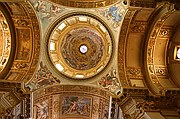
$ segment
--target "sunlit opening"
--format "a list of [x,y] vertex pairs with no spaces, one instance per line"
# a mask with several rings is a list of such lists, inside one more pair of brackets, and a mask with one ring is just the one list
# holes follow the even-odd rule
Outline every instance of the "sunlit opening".
[[60,65],[62,64],[56,64],[56,68],[60,71],[63,71],[65,69]]
[[58,28],[59,30],[63,30],[66,26],[66,24],[64,22],[60,24]]
[[177,58],[180,59],[180,48],[178,48],[177,53]]

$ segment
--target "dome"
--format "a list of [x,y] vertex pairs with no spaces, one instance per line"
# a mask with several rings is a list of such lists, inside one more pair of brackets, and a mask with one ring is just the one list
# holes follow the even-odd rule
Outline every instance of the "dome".
[[49,38],[48,48],[50,59],[55,67],[63,74],[69,77],[74,78],[88,78],[94,76],[104,69],[104,68],[108,63],[110,59],[112,51],[112,46],[111,37],[108,30],[107,29],[104,25],[97,20],[88,16],[76,15],[67,18],[59,22],[52,31]]

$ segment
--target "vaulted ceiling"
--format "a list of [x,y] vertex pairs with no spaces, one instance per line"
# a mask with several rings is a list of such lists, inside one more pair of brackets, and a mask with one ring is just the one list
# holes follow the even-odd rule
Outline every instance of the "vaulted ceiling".
[[[75,86],[70,89],[67,88],[67,93],[73,90],[77,91],[76,86],[80,86],[82,94],[84,89],[88,96],[92,95],[82,86],[93,87],[93,89],[102,90],[113,96],[114,98],[118,98],[122,95],[133,90],[146,91],[152,96],[165,96],[172,91],[180,92],[180,60],[176,55],[178,47],[180,47],[180,5],[178,1],[173,1],[135,0],[97,0],[99,1],[89,0],[82,1],[74,0],[55,0],[45,1],[33,0],[25,1],[21,0],[15,1],[5,1],[0,2],[0,42],[4,45],[0,45],[0,95],[1,99],[0,104],[4,108],[12,108],[22,99],[18,97],[35,91],[35,100],[40,100],[44,93],[38,94],[45,88],[53,86]],[[10,105],[6,105],[3,101],[7,97],[7,101],[15,101]],[[66,92],[65,87],[63,91]]]

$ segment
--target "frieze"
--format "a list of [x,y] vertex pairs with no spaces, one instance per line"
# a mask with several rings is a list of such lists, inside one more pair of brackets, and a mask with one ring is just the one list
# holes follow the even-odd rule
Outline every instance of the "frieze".
[[29,23],[27,23],[29,22],[23,19],[16,19],[15,24],[17,24],[17,26],[21,26],[24,27],[28,26]]
[[117,2],[119,0],[101,0],[95,1],[97,0],[90,0],[92,1],[88,0],[83,0],[85,1],[79,0],[65,0],[67,1],[61,0],[49,0],[51,1],[64,6],[74,7],[81,8],[93,8],[104,7],[112,4]]
[[142,75],[142,69],[140,68],[127,68],[127,73],[133,75]]
[[146,31],[147,23],[148,22],[138,22],[140,21],[136,22],[138,21],[133,21],[131,24],[130,28],[130,32],[137,33],[141,33]]
[[29,64],[28,63],[20,62],[14,62],[12,68],[12,70],[20,70],[18,71],[23,70],[27,70],[29,66]]
[[152,111],[159,111],[159,110],[155,105],[154,101],[146,101],[144,100],[140,102],[137,102],[137,106],[142,108],[144,111],[149,111],[147,112]]
[[156,2],[149,1],[141,0],[131,0],[130,2],[130,6],[141,7],[154,8],[156,7]]

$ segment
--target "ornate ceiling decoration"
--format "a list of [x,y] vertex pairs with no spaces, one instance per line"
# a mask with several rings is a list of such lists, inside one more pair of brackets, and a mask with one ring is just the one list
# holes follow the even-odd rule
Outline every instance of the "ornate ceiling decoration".
[[61,46],[60,46],[63,59],[65,59],[65,62],[71,67],[78,70],[87,70],[93,68],[98,64],[102,57],[104,52],[103,51],[105,46],[104,46],[102,38],[95,30],[90,28],[91,27],[83,27],[79,26],[81,27],[75,28],[73,29],[66,34],[62,42]]
[[66,6],[80,8],[93,8],[104,7],[115,3],[119,0],[82,0],[84,1],[80,0],[49,0],[51,1],[61,5]]
[[[180,78],[179,78],[180,76],[179,72],[180,68],[180,58],[179,60],[178,55],[180,51],[180,38],[179,40],[180,33],[179,35],[180,31],[180,22],[178,21],[178,23],[175,27],[172,34],[171,39],[171,40],[168,45],[169,45],[168,48],[169,48],[168,53],[168,68],[167,66],[169,73],[169,74],[172,80],[177,87],[180,87]],[[179,16],[179,20],[178,18],[179,21],[180,17]]]
[[67,119],[74,119],[78,117],[80,119],[104,119],[106,118],[108,114],[110,97],[110,93],[98,88],[87,86],[68,85],[64,85],[58,86],[60,85],[54,85],[56,86],[51,86],[44,88],[39,89],[33,92],[33,111],[34,109],[33,115],[33,119],[38,119],[42,117],[46,118]]
[[[40,49],[40,34],[39,23],[38,23],[36,15],[32,7],[29,2],[25,2],[19,3],[10,2],[6,4],[0,2],[0,7],[6,18],[7,16],[7,23],[5,20],[2,16],[2,14],[0,18],[1,20],[0,30],[4,33],[3,36],[4,40],[1,42],[4,42],[2,46],[1,45],[1,49],[3,48],[0,61],[1,63],[1,67],[4,66],[8,59],[8,51],[10,55],[11,55],[7,64],[7,65],[2,73],[1,71],[0,78],[6,80],[11,80],[22,81],[26,83],[30,80],[36,68],[38,62]],[[10,45],[12,49],[10,53]],[[8,27],[9,24],[9,29]],[[12,36],[9,35],[11,34]],[[10,40],[11,37],[11,42]]]
[[3,70],[5,67],[9,59],[11,51],[11,36],[9,26],[7,21],[5,17],[1,11],[0,12],[0,44],[1,42],[0,49],[0,72],[3,71]]
[[104,25],[97,20],[88,16],[76,15],[67,18],[58,23],[52,31],[49,38],[48,45],[49,57],[53,64],[60,72],[66,76],[79,79],[88,78],[94,76],[104,69],[105,67],[108,63],[111,57],[112,49],[112,44],[111,37],[109,33],[109,32]]

